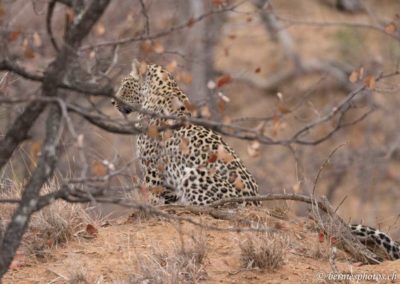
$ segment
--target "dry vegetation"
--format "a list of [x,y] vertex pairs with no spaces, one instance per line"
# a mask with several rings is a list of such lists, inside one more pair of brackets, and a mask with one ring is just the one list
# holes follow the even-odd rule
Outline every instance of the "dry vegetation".
[[[399,240],[400,157],[399,114],[400,68],[400,2],[391,0],[313,0],[303,1],[281,0],[225,0],[49,1],[45,0],[5,1],[0,1],[0,279],[7,283],[268,283],[335,283],[316,276],[321,272],[360,273],[390,275],[400,270],[399,261],[387,262],[377,265],[362,265],[360,261],[365,255],[355,252],[363,249],[352,241],[345,223],[362,223],[377,227]],[[158,133],[159,129],[139,129],[111,106],[110,101],[121,77],[129,72],[132,58],[162,64],[172,73],[195,105],[193,123],[209,126],[221,133],[242,159],[259,184],[261,194],[286,194],[286,198],[268,198],[260,208],[183,208],[178,206],[153,208],[146,204],[146,188],[141,185],[135,150],[137,133]],[[81,14],[84,5],[88,12]]]

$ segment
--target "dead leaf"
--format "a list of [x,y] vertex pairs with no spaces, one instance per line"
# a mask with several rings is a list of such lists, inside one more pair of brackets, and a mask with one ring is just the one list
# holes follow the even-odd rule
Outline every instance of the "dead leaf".
[[164,172],[166,167],[164,163],[158,163],[157,166],[157,170],[160,172]]
[[33,49],[28,45],[27,45],[24,50],[24,57],[28,59],[32,59],[35,58],[35,54]]
[[217,88],[220,88],[227,84],[231,82],[232,80],[231,76],[227,74],[220,76],[216,79],[216,82]]
[[217,105],[218,110],[221,114],[222,113],[225,111],[225,103],[223,99],[219,99]]
[[364,81],[366,85],[369,89],[374,89],[376,86],[376,80],[374,76],[370,75],[368,75],[365,79]]
[[33,35],[33,44],[37,47],[41,47],[42,45],[42,41],[41,37],[38,32],[35,32]]
[[176,60],[172,60],[166,67],[166,70],[171,73],[172,73],[176,70],[177,66],[177,62]]
[[384,27],[384,31],[387,33],[392,34],[396,32],[397,28],[396,24],[393,22],[392,22],[388,24]]
[[212,0],[212,5],[219,7],[224,5],[226,4],[226,0]]
[[202,117],[206,118],[210,118],[211,117],[211,113],[208,107],[209,106],[203,106],[201,109],[200,113]]
[[254,157],[252,158],[259,156],[260,142],[258,141],[254,141],[249,144],[251,145],[248,145],[247,150],[248,153],[250,157]]
[[281,101],[280,100],[277,106],[277,107],[280,113],[281,112],[283,114],[287,114],[291,112],[291,111],[287,106],[283,105],[285,104]]
[[95,30],[97,35],[100,36],[104,35],[105,31],[106,31],[105,28],[104,24],[100,22],[96,25]]
[[168,129],[164,131],[163,134],[163,141],[165,141],[169,139],[173,136],[173,133],[171,129]]
[[146,62],[145,61],[141,61],[139,64],[138,70],[140,75],[142,75],[142,76],[147,72],[147,68],[148,66]]
[[208,89],[212,90],[216,88],[216,83],[214,81],[210,80],[209,82],[208,80],[207,87]]
[[192,75],[190,73],[186,72],[179,72],[176,77],[178,81],[180,81],[185,84],[188,85],[190,85],[192,83],[193,79]]
[[357,70],[353,70],[350,75],[349,77],[349,81],[352,83],[354,83],[358,81],[359,76],[359,72]]
[[12,42],[16,40],[17,40],[21,33],[20,31],[11,31],[10,33],[9,31],[8,38],[10,42]]
[[65,26],[67,27],[73,23],[75,17],[75,13],[74,12],[71,8],[67,8],[65,11]]
[[147,130],[147,135],[151,138],[156,138],[158,135],[159,134],[158,129],[156,125],[149,125],[148,129]]
[[188,20],[187,25],[190,29],[193,25],[194,25],[195,21],[193,17],[192,17]]
[[154,43],[153,47],[153,51],[158,54],[160,54],[164,53],[165,49],[163,45],[159,42],[155,42],[157,43]]
[[183,155],[188,155],[190,153],[189,146],[189,140],[185,138],[181,138],[181,143],[180,141],[179,148],[180,150]]
[[185,100],[183,103],[185,107],[188,111],[193,112],[197,110],[195,105],[192,104],[189,100]]
[[216,153],[212,152],[210,152],[209,155],[208,159],[208,163],[213,163],[218,159],[218,155]]
[[86,231],[90,236],[95,237],[98,235],[98,231],[96,227],[95,226],[91,224],[87,224],[86,229]]
[[294,193],[298,193],[300,190],[301,182],[299,181],[295,183],[292,187],[292,189]]
[[41,142],[33,142],[30,148],[30,155],[32,160],[35,165],[40,155],[42,145]]
[[226,150],[224,144],[223,146],[222,144],[218,146],[217,153],[218,160],[225,162],[223,163],[228,163],[234,160],[234,159],[233,155]]
[[213,167],[209,169],[208,168],[208,173],[211,177],[215,175],[217,171],[218,170],[214,167]]
[[238,189],[242,189],[244,188],[244,184],[239,176],[235,179],[234,186]]
[[156,187],[151,187],[149,188],[149,192],[150,192],[157,195],[163,192],[164,192],[164,188],[160,186],[154,186]]
[[2,4],[0,2],[0,17],[4,16],[5,14],[5,10]]
[[106,167],[101,161],[97,160],[95,161],[94,161],[92,165],[91,170],[93,174],[93,175],[98,176],[105,176],[107,173],[107,169]]
[[141,50],[145,53],[151,53],[153,50],[152,42],[150,40],[146,40],[142,42],[140,46]]

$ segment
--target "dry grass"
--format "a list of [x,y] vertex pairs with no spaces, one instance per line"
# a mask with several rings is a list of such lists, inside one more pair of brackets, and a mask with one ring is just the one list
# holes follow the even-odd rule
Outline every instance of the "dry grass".
[[[25,234],[23,241],[22,247],[28,256],[32,256],[38,259],[45,259],[53,248],[66,243],[75,237],[77,233],[83,230],[87,224],[96,224],[100,223],[99,218],[90,215],[85,207],[79,204],[74,204],[61,201],[55,201],[52,204],[33,215],[30,224],[29,228]],[[23,186],[20,184],[15,184],[6,191],[2,192],[0,198],[10,198],[15,199],[20,198]],[[8,222],[14,209],[14,206],[3,207],[0,213],[0,220],[3,219]],[[44,186],[41,193],[44,194],[54,191],[57,186],[56,182],[53,181]]]
[[279,268],[284,264],[286,251],[288,247],[288,240],[282,235],[278,234],[262,233],[264,234],[249,235],[244,242],[240,243],[241,255],[241,260],[242,266],[246,269],[250,269],[255,268],[264,270],[273,271]]
[[181,246],[178,248],[173,249],[172,253],[162,252],[154,252],[148,256],[142,256],[139,260],[139,274],[129,276],[128,283],[146,283],[163,284],[186,283],[197,283],[208,278],[203,264],[207,254],[207,240],[205,234],[202,233],[197,237],[192,236],[191,242],[189,246]]

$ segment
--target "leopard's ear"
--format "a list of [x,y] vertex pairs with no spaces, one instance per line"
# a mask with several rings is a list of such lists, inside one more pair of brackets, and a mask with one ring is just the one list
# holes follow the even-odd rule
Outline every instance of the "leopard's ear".
[[143,61],[141,62],[139,61],[135,58],[132,63],[132,69],[130,73],[130,75],[136,79],[140,80],[145,73],[146,73],[147,67],[147,63]]

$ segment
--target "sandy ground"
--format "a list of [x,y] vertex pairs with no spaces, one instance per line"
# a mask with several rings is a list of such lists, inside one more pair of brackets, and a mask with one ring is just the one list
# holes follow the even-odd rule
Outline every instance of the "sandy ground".
[[[89,238],[78,237],[61,247],[52,249],[48,257],[40,261],[21,256],[17,257],[18,264],[5,275],[4,283],[143,283],[155,283],[153,282],[134,282],[134,277],[140,278],[143,273],[142,267],[158,254],[172,253],[176,248],[190,247],[192,239],[204,235],[204,244],[207,253],[199,268],[202,276],[197,281],[201,283],[332,283],[325,278],[333,271],[328,260],[331,251],[326,242],[320,243],[318,232],[311,230],[311,220],[287,216],[283,218],[270,217],[274,214],[265,208],[258,209],[240,209],[234,221],[216,219],[207,215],[199,216],[181,210],[174,212],[174,216],[187,217],[204,225],[217,227],[221,229],[246,228],[246,225],[239,225],[245,220],[250,221],[254,224],[263,224],[277,231],[279,235],[288,239],[287,247],[283,250],[284,262],[282,266],[273,271],[266,269],[245,269],[241,261],[241,244],[248,238],[257,238],[257,233],[229,231],[206,230],[182,221],[174,221],[152,217],[140,217],[135,213],[114,220],[104,227],[98,227],[97,237]],[[361,265],[353,261],[349,255],[339,250],[336,263],[340,272],[346,273],[351,272],[355,275],[364,275],[369,277],[392,276],[400,272],[400,261],[386,261],[379,265]],[[400,280],[381,280],[376,283],[400,283]],[[76,280],[76,274],[82,275],[86,282]],[[372,283],[367,281],[355,281],[349,283]],[[164,277],[165,284],[170,280]]]

